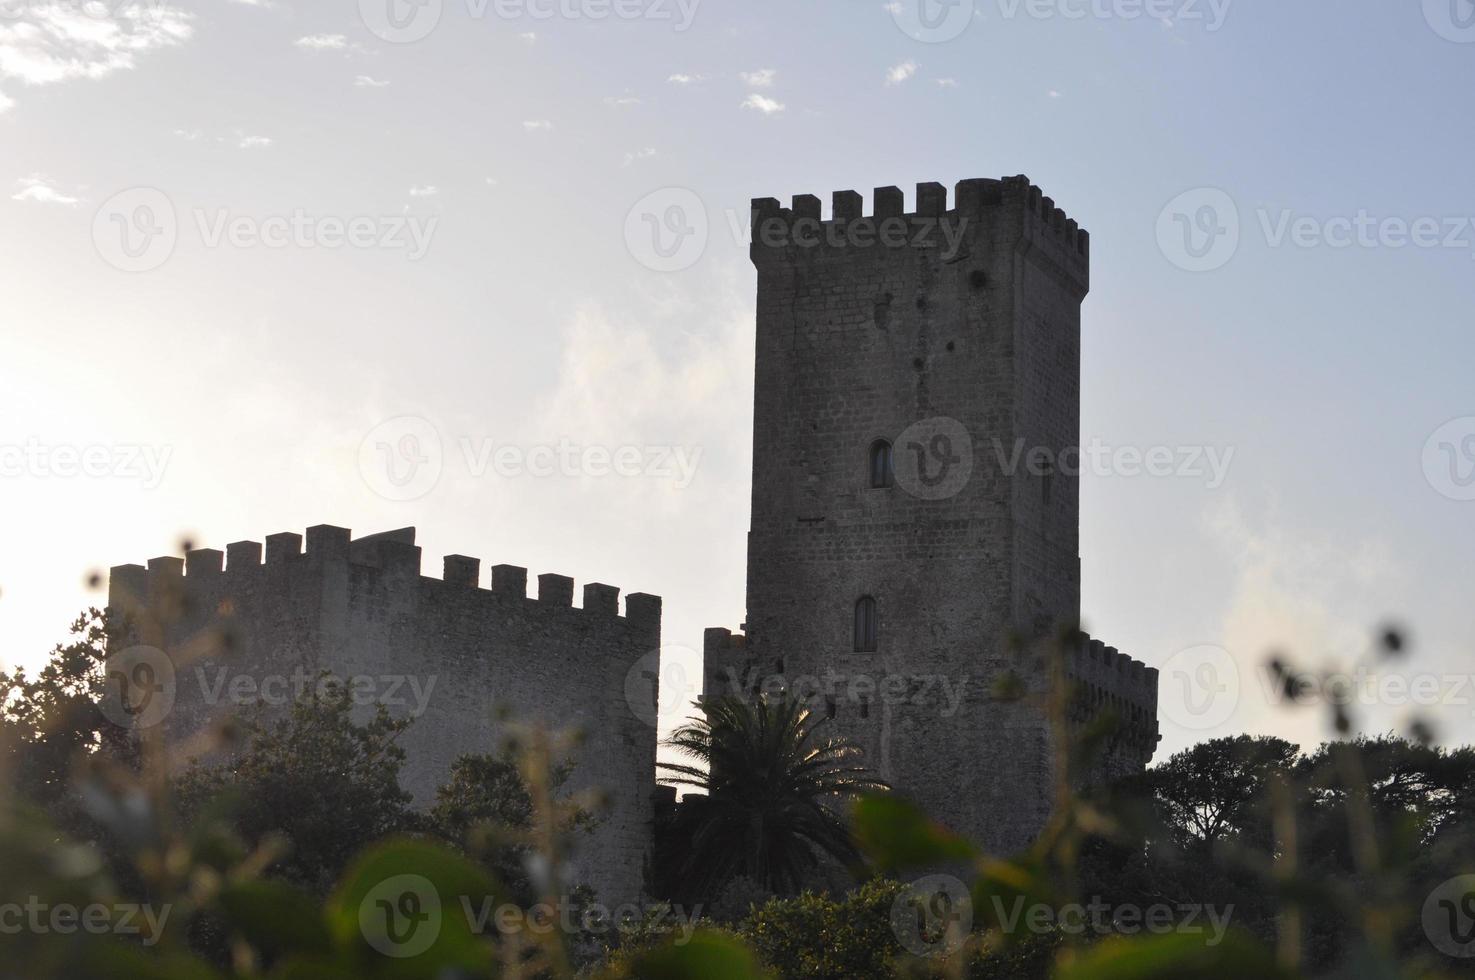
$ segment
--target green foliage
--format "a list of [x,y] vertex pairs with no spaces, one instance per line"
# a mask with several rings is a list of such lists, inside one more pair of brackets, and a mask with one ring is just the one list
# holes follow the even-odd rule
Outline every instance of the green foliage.
[[405,754],[395,741],[410,722],[392,719],[382,705],[368,722],[355,722],[351,693],[340,685],[317,685],[323,689],[298,699],[287,716],[269,724],[253,723],[244,750],[214,765],[195,765],[179,777],[174,785],[182,817],[191,822],[208,810],[227,813],[233,830],[252,848],[283,841],[287,851],[269,867],[272,874],[316,894],[326,894],[364,843],[415,828],[417,823],[409,806],[412,797],[397,782]]
[[[482,858],[489,871],[526,905],[535,897],[527,871],[527,860],[537,844],[531,838],[536,810],[532,793],[513,748],[509,747],[499,754],[466,754],[454,761],[449,780],[438,789],[436,804],[429,813],[429,829],[442,838]],[[565,760],[552,767],[547,779],[555,811],[554,822],[562,844],[567,846],[576,835],[591,830],[598,822],[591,810],[563,797],[564,788],[573,771],[573,762]]]
[[893,962],[902,949],[893,931],[890,911],[905,886],[895,881],[874,880],[837,899],[806,893],[787,899],[774,898],[756,909],[740,929],[761,960],[783,978],[824,978],[883,977],[896,975]]
[[[691,869],[729,883],[730,905],[802,879],[825,857],[855,857],[852,830],[872,867],[904,879],[872,879],[842,895],[801,893],[755,902],[732,928],[691,928],[656,909],[579,976],[624,977],[1167,978],[1350,976],[1394,978],[1448,975],[1452,961],[1434,952],[1420,924],[1421,903],[1435,886],[1475,864],[1475,753],[1389,736],[1329,742],[1305,757],[1279,739],[1238,737],[1208,741],[1107,792],[1074,793],[1071,781],[1078,745],[1060,745],[1056,807],[1039,840],[1019,855],[994,856],[949,832],[899,795],[860,797],[848,826],[831,808],[840,799],[877,786],[844,743],[825,738],[802,708],[767,703],[718,708],[679,738],[698,766],[667,767],[710,795],[692,818]],[[463,757],[428,821],[415,819],[397,782],[400,724],[382,715],[356,723],[345,696],[307,700],[270,727],[258,725],[234,761],[194,769],[171,783],[167,751],[155,735],[134,741],[109,728],[97,710],[106,626],[93,614],[36,678],[0,675],[0,764],[10,791],[0,801],[0,858],[6,899],[40,907],[147,908],[136,933],[31,928],[8,936],[0,976],[166,978],[564,978],[575,977],[583,935],[567,927],[497,929],[478,909],[552,901],[568,837],[588,821],[589,801],[565,797],[567,743],[534,730],[511,755]],[[1096,929],[1071,928],[1064,911],[1088,898],[1113,910],[1177,902],[1231,909],[1233,924],[1212,936],[1176,927],[1150,935],[1110,916]],[[941,906],[904,878],[957,876],[960,892]],[[1042,709],[1058,722],[1061,706],[1054,693]],[[426,829],[444,842],[396,835]]]
[[677,842],[680,851],[666,860],[674,870],[673,894],[681,900],[710,902],[733,878],[745,875],[776,894],[797,891],[825,857],[851,867],[859,862],[859,852],[835,808],[856,795],[888,788],[857,761],[862,752],[843,737],[826,734],[826,719],[814,714],[799,700],[764,698],[752,702],[731,697],[702,702],[702,717],[676,730],[667,742],[691,762],[657,764],[668,781],[701,791],[683,801],[667,839]]

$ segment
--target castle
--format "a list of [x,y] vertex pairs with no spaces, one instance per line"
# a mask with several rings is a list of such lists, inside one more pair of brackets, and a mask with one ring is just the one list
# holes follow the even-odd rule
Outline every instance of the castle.
[[[959,182],[950,208],[942,184],[919,184],[912,213],[895,187],[878,188],[868,217],[857,192],[836,192],[829,221],[814,196],[753,201],[751,254],[758,276],[752,518],[749,540],[746,634],[715,628],[705,635],[704,697],[781,688],[803,694],[867,751],[867,763],[952,828],[1002,852],[1026,845],[1048,819],[1057,741],[1041,705],[1051,674],[1046,648],[1079,620],[1078,479],[1058,462],[1079,444],[1079,307],[1088,289],[1089,238],[1026,178]],[[362,680],[366,692],[417,718],[405,735],[407,790],[426,805],[458,755],[496,748],[496,704],[512,705],[520,718],[588,732],[570,786],[605,790],[608,815],[578,859],[577,873],[611,902],[641,895],[657,802],[655,704],[661,599],[630,593],[620,616],[617,588],[590,583],[574,608],[572,579],[541,574],[536,599],[528,599],[525,569],[495,565],[484,588],[477,559],[447,556],[441,580],[422,576],[413,528],[355,539],[344,528],[321,526],[267,537],[265,550],[251,541],[113,568],[108,602],[134,624],[120,645],[149,649],[170,678],[172,707],[157,722],[180,741],[237,705],[222,691],[260,692],[263,679],[321,671]],[[1067,711],[1076,725],[1107,709],[1120,721],[1095,776],[1140,771],[1156,747],[1157,672],[1094,640],[1069,633],[1063,661],[1077,692]],[[396,677],[424,698],[387,695]]]

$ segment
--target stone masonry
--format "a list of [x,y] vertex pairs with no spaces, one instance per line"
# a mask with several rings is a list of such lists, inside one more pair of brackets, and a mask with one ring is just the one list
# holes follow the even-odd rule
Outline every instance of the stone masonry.
[[148,677],[168,683],[174,706],[159,720],[170,743],[181,746],[228,714],[263,698],[271,710],[285,710],[295,689],[324,671],[362,688],[361,716],[373,712],[372,701],[387,702],[392,715],[417,715],[401,741],[407,755],[401,781],[420,806],[429,805],[458,755],[499,749],[499,707],[516,723],[544,722],[553,730],[581,729],[587,736],[576,757],[570,790],[597,789],[607,795],[608,816],[573,857],[576,879],[594,885],[602,902],[615,903],[639,899],[652,835],[656,729],[627,699],[627,677],[660,646],[661,600],[657,596],[630,593],[620,616],[617,587],[585,584],[581,608],[573,607],[574,580],[557,574],[539,575],[536,599],[527,597],[527,570],[503,564],[491,568],[490,589],[482,586],[479,559],[448,555],[441,580],[422,576],[413,527],[352,540],[348,529],[319,525],[298,533],[270,534],[265,546],[249,541],[230,544],[225,551],[204,549],[111,569],[109,607],[127,614],[133,626],[121,645],[148,645],[164,653]]
[[[855,191],[837,192],[827,221],[815,196],[754,200],[751,255],[758,277],[752,514],[749,540],[746,635],[708,630],[704,693],[752,695],[769,677],[806,694],[867,752],[867,763],[947,825],[1000,852],[1025,847],[1049,816],[1056,744],[1043,709],[1051,640],[1064,636],[1064,669],[1077,683],[1069,714],[1076,727],[1107,707],[1124,721],[1096,775],[1141,770],[1156,745],[1156,671],[1074,632],[1079,619],[1078,472],[1059,465],[1080,442],[1080,306],[1088,290],[1089,236],[1024,177],[959,182],[950,208],[942,184],[920,184],[910,213],[897,187],[878,188],[870,216]],[[859,638],[857,604],[866,596],[875,603],[874,649]],[[883,480],[874,479],[872,452],[883,445],[893,461]]]

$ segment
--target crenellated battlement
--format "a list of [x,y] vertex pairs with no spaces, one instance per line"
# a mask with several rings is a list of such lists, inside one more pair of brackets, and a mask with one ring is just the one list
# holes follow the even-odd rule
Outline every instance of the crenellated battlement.
[[164,556],[111,569],[108,606],[123,617],[109,652],[144,651],[169,705],[157,723],[182,762],[193,746],[214,744],[207,735],[243,712],[279,718],[317,679],[336,678],[352,695],[353,710],[365,719],[381,708],[410,723],[398,740],[406,755],[402,784],[420,806],[429,806],[461,754],[499,751],[511,722],[593,734],[577,752],[570,791],[599,793],[610,805],[587,847],[575,855],[581,880],[622,901],[639,896],[649,835],[657,737],[654,719],[646,713],[660,674],[647,666],[661,648],[661,598],[643,593],[627,594],[621,616],[620,589],[597,581],[583,585],[581,605],[575,606],[575,579],[556,573],[540,574],[530,597],[527,568],[499,563],[485,572],[479,557],[455,554],[444,556],[439,579],[424,575],[414,527],[355,537],[348,528],[319,525],[213,549],[190,546],[183,556]]
[[854,190],[833,191],[829,218],[823,218],[820,197],[808,194],[794,195],[788,208],[774,198],[754,198],[751,203],[752,250],[755,260],[763,251],[774,248],[809,247],[840,241],[863,246],[867,241],[887,244],[889,222],[895,244],[922,244],[914,231],[918,225],[934,225],[945,217],[956,223],[965,220],[1001,227],[1015,221],[1023,238],[1052,241],[1083,264],[1089,260],[1089,234],[1023,175],[998,179],[977,177],[956,183],[950,208],[946,186],[933,182],[916,184],[915,209],[908,212],[902,190],[894,186],[874,188],[870,213],[865,212],[863,196]]
[[1067,652],[1065,671],[1067,678],[1078,686],[1072,708],[1072,721],[1084,723],[1104,710],[1113,710],[1122,721],[1125,733],[1131,741],[1144,743],[1150,749],[1159,739],[1157,720],[1158,669],[1147,666],[1099,640],[1080,632],[1074,645]]
[[584,585],[581,607],[573,607],[574,579],[555,573],[539,575],[536,597],[527,596],[528,569],[504,564],[492,566],[487,587],[482,585],[481,559],[460,555],[445,556],[440,580],[421,574],[421,548],[415,544],[416,528],[408,527],[353,538],[350,529],[328,525],[306,528],[305,536],[291,531],[268,535],[264,542],[240,541],[228,544],[225,550],[192,547],[183,557],[165,556],[150,559],[146,566],[131,563],[110,569],[109,604],[122,608],[144,606],[184,589],[185,594],[205,588],[225,590],[280,571],[310,569],[322,570],[346,566],[396,582],[396,587],[463,590],[555,608],[571,609],[586,615],[625,619],[644,625],[660,624],[661,597],[634,592],[626,595],[624,616],[619,611],[619,587],[594,582]]

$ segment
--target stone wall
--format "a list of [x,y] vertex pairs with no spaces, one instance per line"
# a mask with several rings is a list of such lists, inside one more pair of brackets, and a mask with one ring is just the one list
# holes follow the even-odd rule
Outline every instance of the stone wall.
[[581,729],[588,736],[578,753],[570,790],[598,789],[608,800],[608,817],[573,858],[578,879],[593,884],[605,902],[638,900],[651,839],[656,731],[627,701],[627,677],[645,655],[660,648],[661,599],[631,593],[620,616],[617,589],[600,583],[583,586],[582,609],[572,606],[574,580],[560,575],[539,575],[537,599],[527,597],[527,570],[502,564],[491,569],[491,589],[482,587],[479,560],[449,555],[441,580],[422,576],[413,528],[351,540],[348,529],[318,525],[301,534],[268,536],[263,564],[261,544],[246,542],[189,552],[186,559],[160,558],[111,570],[109,606],[130,613],[135,626],[125,642],[159,647],[171,659],[174,706],[161,722],[172,744],[184,748],[213,721],[263,698],[283,711],[293,692],[325,670],[362,688],[360,717],[383,700],[395,716],[416,716],[401,741],[408,754],[401,782],[421,807],[430,804],[459,754],[496,751],[500,743],[499,709],[514,723],[543,722],[555,730]]
[[[866,749],[872,767],[947,824],[998,850],[1026,845],[1048,817],[1054,753],[1042,706],[1049,673],[1037,646],[1079,620],[1078,479],[1056,470],[1064,452],[1079,445],[1080,305],[1088,289],[1089,237],[1023,177],[958,183],[952,208],[941,184],[918,185],[915,211],[907,212],[898,188],[878,188],[870,216],[854,191],[836,192],[830,218],[822,221],[819,198],[801,194],[786,209],[773,199],[754,200],[751,256],[758,274],[753,486],[746,637],[708,631],[707,694],[737,692],[754,669],[816,692],[818,705]],[[875,652],[854,652],[855,602],[868,594],[876,599],[880,625]],[[891,487],[870,487],[869,448],[882,439],[893,445],[896,473]],[[1006,677],[1024,686],[1004,697]]]

